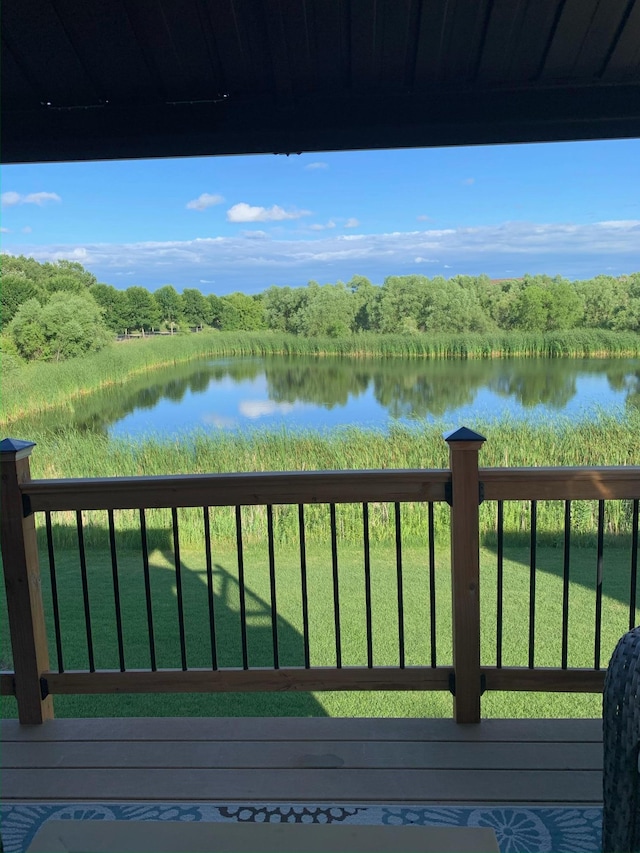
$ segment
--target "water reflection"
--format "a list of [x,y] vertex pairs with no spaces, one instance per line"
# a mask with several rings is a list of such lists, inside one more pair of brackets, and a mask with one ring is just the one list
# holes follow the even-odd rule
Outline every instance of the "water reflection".
[[417,421],[427,419],[475,416],[549,417],[558,414],[582,417],[595,408],[640,406],[640,361],[636,359],[531,359],[423,361],[402,359],[361,359],[269,357],[194,362],[137,376],[123,387],[113,387],[77,402],[72,413],[67,410],[48,414],[37,427],[73,426],[82,430],[136,434],[154,431],[169,433],[195,428],[227,429],[259,424],[267,426],[285,425],[294,429],[354,424],[384,427],[392,420]]

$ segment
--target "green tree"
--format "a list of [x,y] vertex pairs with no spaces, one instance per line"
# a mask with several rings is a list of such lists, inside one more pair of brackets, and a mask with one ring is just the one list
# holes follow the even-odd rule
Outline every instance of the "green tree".
[[104,325],[100,306],[87,294],[79,295],[67,293],[58,293],[52,295],[46,304],[42,305],[35,299],[29,300],[21,306],[9,327],[9,332],[21,356],[27,359],[59,360],[74,357],[100,349],[108,343],[110,336]]
[[513,318],[513,326],[526,331],[542,331],[547,329],[550,309],[550,300],[548,290],[538,285],[530,285],[523,288],[514,303]]
[[264,311],[260,297],[249,296],[245,293],[231,293],[227,296],[221,296],[220,301],[222,305],[222,314],[220,320],[220,327],[226,331],[235,330],[241,330],[247,332],[255,332],[265,328]]
[[395,333],[419,328],[419,317],[424,314],[424,306],[427,284],[427,280],[424,276],[410,275],[408,276],[390,276],[385,279],[380,297],[380,331],[387,333]]
[[194,288],[185,288],[181,296],[182,306],[182,312],[188,325],[193,326],[202,326],[209,323],[210,317],[210,309],[209,304],[201,292]]
[[380,306],[381,288],[374,286],[368,278],[356,274],[346,285],[353,295],[355,303],[354,331],[378,331],[380,323]]
[[102,283],[98,283],[92,287],[90,293],[92,297],[102,309],[105,324],[109,329],[115,333],[123,333],[127,327],[127,299],[125,291],[119,290],[112,286]]
[[140,330],[143,334],[159,325],[160,319],[157,304],[151,293],[143,287],[133,286],[126,289],[123,316],[126,330]]
[[263,301],[265,321],[270,330],[298,334],[302,329],[304,311],[308,303],[308,294],[305,288],[299,287],[295,288],[271,286],[263,295]]
[[31,299],[37,299],[41,304],[46,298],[46,293],[43,286],[36,280],[28,277],[21,271],[3,272],[0,294],[1,302],[1,323],[4,327],[11,321],[22,304]]
[[160,320],[168,326],[173,334],[174,329],[179,320],[181,313],[182,303],[179,295],[172,285],[166,285],[156,290],[153,295],[158,307]]
[[341,281],[334,285],[328,284],[321,286],[314,283],[310,284],[308,290],[308,302],[303,315],[303,331],[310,336],[326,336],[335,338],[345,336],[352,331],[357,305],[352,293]]

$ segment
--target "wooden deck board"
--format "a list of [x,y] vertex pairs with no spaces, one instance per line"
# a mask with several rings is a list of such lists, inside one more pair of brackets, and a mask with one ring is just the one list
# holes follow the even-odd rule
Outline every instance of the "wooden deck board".
[[576,801],[593,804],[600,800],[601,774],[596,771],[567,771],[455,770],[391,770],[312,769],[300,770],[266,769],[260,772],[253,769],[210,770],[189,768],[160,772],[157,768],[101,769],[55,769],[7,770],[2,775],[2,799],[33,800],[57,799],[75,802],[81,800],[164,800],[171,801],[328,802],[420,803],[425,802],[539,802],[554,803],[564,798],[569,783]]
[[450,720],[404,720],[312,718],[168,719],[112,719],[52,720],[40,726],[22,727],[15,721],[2,721],[2,801],[92,801],[309,802],[402,804],[457,803],[599,804],[601,800],[601,723],[597,720],[486,720],[478,726],[459,726]]
[[45,768],[54,766],[62,769],[132,767],[248,769],[275,768],[286,769],[341,768],[364,769],[463,769],[483,767],[487,769],[507,769],[602,770],[602,749],[600,744],[563,744],[561,749],[556,743],[384,742],[311,741],[290,743],[253,741],[225,743],[143,741],[119,744],[112,742],[78,741],[59,743],[53,742],[5,743],[2,752],[3,768]]
[[476,725],[458,725],[452,719],[342,718],[319,717],[309,718],[256,718],[250,717],[224,718],[153,717],[149,718],[105,718],[53,719],[40,726],[20,726],[17,720],[0,720],[1,741],[130,740],[279,741],[313,740],[384,741],[458,741],[523,742],[602,742],[602,721],[597,719],[517,719],[513,720],[487,719]]

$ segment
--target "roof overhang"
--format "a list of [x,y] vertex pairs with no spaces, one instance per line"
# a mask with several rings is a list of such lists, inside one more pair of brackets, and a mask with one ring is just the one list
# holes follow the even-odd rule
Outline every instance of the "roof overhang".
[[2,156],[3,163],[314,151],[640,137],[640,0],[368,0],[160,0],[104,0],[99,5],[82,0],[4,0],[2,22],[3,51]]

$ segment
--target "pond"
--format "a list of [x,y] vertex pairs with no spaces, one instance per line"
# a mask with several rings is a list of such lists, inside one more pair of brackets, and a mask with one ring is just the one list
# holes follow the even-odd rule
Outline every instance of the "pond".
[[[626,407],[640,404],[640,359],[543,359],[445,360],[320,358],[271,356],[262,358],[211,359],[179,365],[140,376],[123,386],[98,393],[78,403],[71,424],[77,428],[107,432],[114,436],[174,435],[195,429],[211,431],[256,428],[300,430],[356,426],[383,429],[396,422],[413,425],[436,420],[456,424],[479,419],[524,419],[536,421],[567,417],[573,419],[593,418],[601,411],[623,414]],[[68,411],[64,416],[65,426],[70,426]]]

